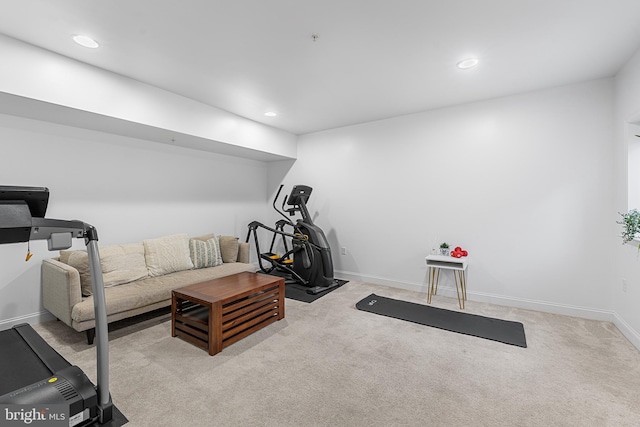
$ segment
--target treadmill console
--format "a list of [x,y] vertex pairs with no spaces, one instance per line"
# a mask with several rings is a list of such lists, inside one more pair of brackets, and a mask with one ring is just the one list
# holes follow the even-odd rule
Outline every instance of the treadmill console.
[[23,242],[30,240],[32,223],[32,217],[43,218],[46,212],[49,196],[49,190],[44,187],[28,187],[0,186],[0,244]]
[[44,187],[4,186],[0,185],[0,201],[20,201],[25,203],[29,208],[31,216],[42,218],[45,216],[48,204],[49,196],[49,192],[48,188]]
[[44,218],[47,208],[49,197],[49,190],[45,187],[28,187],[0,186],[0,244],[26,242],[30,240],[48,240],[48,250],[59,250],[71,247],[73,238],[82,238],[86,227],[83,222],[51,219]]

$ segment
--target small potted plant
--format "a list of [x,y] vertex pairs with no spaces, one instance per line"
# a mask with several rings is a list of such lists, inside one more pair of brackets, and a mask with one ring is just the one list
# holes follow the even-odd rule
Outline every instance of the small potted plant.
[[621,236],[624,244],[633,241],[636,236],[640,233],[640,213],[637,209],[633,209],[626,213],[619,213],[622,217],[622,219],[616,223],[622,225],[623,230]]
[[449,248],[449,244],[445,242],[443,242],[440,246],[440,254],[444,256],[448,256],[450,252]]

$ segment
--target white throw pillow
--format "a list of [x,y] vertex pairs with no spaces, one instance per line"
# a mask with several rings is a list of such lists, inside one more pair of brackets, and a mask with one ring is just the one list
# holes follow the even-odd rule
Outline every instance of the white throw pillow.
[[154,239],[149,239],[143,240],[146,264],[150,276],[159,276],[173,272],[191,269],[194,267],[193,263],[190,257],[189,246],[189,236],[185,233],[173,235]]

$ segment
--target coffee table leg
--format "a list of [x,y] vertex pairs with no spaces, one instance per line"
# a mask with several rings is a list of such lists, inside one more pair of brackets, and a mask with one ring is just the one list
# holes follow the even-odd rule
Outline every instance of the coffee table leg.
[[176,315],[176,311],[177,305],[176,298],[175,294],[172,293],[171,312],[171,335],[172,337],[176,337],[175,327]]
[[222,304],[220,301],[209,305],[208,333],[209,337],[209,355],[214,355],[222,351]]

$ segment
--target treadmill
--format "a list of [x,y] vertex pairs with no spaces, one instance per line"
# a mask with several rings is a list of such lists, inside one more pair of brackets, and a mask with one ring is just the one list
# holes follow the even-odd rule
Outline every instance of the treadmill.
[[[0,333],[0,406],[6,409],[6,416],[16,420],[28,416],[56,416],[55,420],[63,420],[61,425],[75,426],[104,425],[122,425],[128,421],[118,412],[117,420],[113,419],[114,410],[109,391],[109,370],[108,331],[102,272],[99,258],[97,230],[92,226],[77,220],[61,220],[44,218],[48,204],[49,190],[44,187],[28,187],[0,186],[0,244],[27,242],[31,240],[47,240],[49,251],[71,248],[73,238],[83,238],[87,248],[91,273],[96,324],[97,382],[95,387],[81,369],[72,365],[58,353],[28,324],[20,324]],[[63,412],[53,414],[53,408]]]

